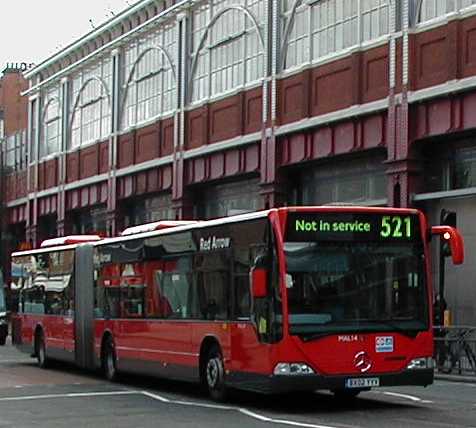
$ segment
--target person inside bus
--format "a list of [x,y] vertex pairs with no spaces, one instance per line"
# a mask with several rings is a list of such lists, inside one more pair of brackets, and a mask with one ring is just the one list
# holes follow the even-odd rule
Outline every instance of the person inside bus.
[[161,292],[160,292],[158,296],[158,309],[160,316],[166,318],[170,317],[173,313],[171,304],[170,303],[168,298]]

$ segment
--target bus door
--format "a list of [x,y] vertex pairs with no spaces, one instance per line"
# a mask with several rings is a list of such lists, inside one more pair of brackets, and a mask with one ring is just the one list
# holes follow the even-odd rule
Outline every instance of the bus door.
[[146,349],[144,342],[144,336],[148,334],[148,325],[144,320],[145,314],[144,293],[145,287],[143,263],[139,262],[121,264],[121,275],[119,287],[119,319],[115,324],[114,331],[115,335],[117,355],[119,359],[135,361],[142,359],[143,350]]
[[212,336],[218,341],[225,361],[232,360],[231,351],[231,338],[233,334],[233,323],[230,322],[232,313],[232,252],[230,248],[216,250],[212,249],[195,254],[193,267],[194,275],[194,287],[191,302],[193,302],[196,317],[202,321],[194,324],[192,342],[194,351],[198,354],[204,338]]
[[38,254],[36,258],[37,265],[40,272],[35,279],[35,285],[44,289],[44,304],[45,316],[43,319],[43,326],[47,351],[50,356],[57,358],[64,359],[63,305],[64,291],[65,287],[61,270],[61,253],[57,251],[54,252]]
[[282,335],[282,304],[278,284],[278,261],[275,251],[264,245],[260,245],[250,249],[250,271],[252,298],[252,319],[255,325],[257,332],[258,340],[263,343],[274,343],[281,339]]
[[68,360],[74,361],[75,353],[74,355],[75,347],[75,337],[74,314],[74,274],[65,275],[64,281],[67,285],[64,291],[64,300],[63,302],[64,306],[63,329],[64,348],[66,352]]
[[74,262],[74,320],[75,356],[75,363],[82,368],[94,369],[94,337],[93,319],[94,297],[94,288],[93,286],[95,279],[93,260],[93,247],[89,244],[83,244],[76,247]]
[[53,314],[57,315],[55,323],[55,327],[57,334],[61,339],[62,343],[63,358],[74,363],[75,355],[75,348],[74,305],[74,250],[68,250],[66,251],[54,252],[50,254],[51,260],[50,267],[49,286],[53,286],[57,291],[49,305],[47,307]]
[[0,345],[5,345],[8,332],[8,326],[6,306],[5,291],[4,287],[3,274],[0,267]]
[[[182,368],[193,367],[195,363],[191,350],[191,342],[192,328],[188,321],[192,316],[190,305],[190,300],[192,285],[191,256],[183,255],[156,263],[148,268],[155,290],[154,296],[156,300],[154,304],[158,320],[150,323],[150,329],[148,333],[149,352],[144,357],[148,359],[154,358],[161,362],[171,376],[187,377]],[[176,373],[170,372],[179,369]]]
[[[251,282],[253,271],[257,268],[256,261],[261,257],[268,259],[271,236],[271,227],[267,217],[251,221],[233,223],[227,230],[232,242],[230,287],[231,313],[231,360],[231,370],[238,372],[264,372],[269,363],[269,354],[271,347],[267,344],[273,341],[271,332],[274,327],[274,299],[271,286],[265,287],[265,291],[262,296],[252,293]],[[265,275],[271,281],[272,275]]]

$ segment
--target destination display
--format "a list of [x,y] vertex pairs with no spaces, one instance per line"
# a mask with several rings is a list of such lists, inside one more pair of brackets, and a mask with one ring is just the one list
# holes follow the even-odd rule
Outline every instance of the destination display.
[[323,212],[309,213],[289,212],[287,221],[285,241],[304,242],[320,240],[331,241],[416,241],[421,239],[419,220],[417,215],[410,214],[406,215],[396,214],[355,213],[339,212]]

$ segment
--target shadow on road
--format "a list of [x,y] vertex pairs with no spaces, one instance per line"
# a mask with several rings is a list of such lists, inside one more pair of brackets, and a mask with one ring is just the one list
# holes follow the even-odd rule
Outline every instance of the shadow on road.
[[[292,415],[327,415],[367,411],[393,412],[400,410],[419,409],[418,403],[397,403],[370,392],[362,393],[358,398],[346,400],[336,399],[331,393],[323,391],[304,393],[295,393],[276,395],[266,395],[243,391],[232,391],[228,400],[224,405],[246,408],[258,412],[265,412]],[[52,377],[57,377],[66,372],[71,375],[80,376],[91,381],[105,383],[109,386],[134,390],[144,390],[170,399],[200,403],[213,403],[209,398],[206,392],[197,384],[160,378],[126,374],[121,375],[118,383],[109,383],[103,378],[101,373],[82,370],[73,365],[52,361],[47,370],[52,371]],[[35,360],[19,363],[18,366],[35,366]]]

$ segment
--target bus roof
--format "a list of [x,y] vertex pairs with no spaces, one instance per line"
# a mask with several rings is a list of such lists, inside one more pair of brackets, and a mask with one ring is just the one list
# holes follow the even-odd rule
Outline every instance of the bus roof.
[[[89,241],[88,242],[95,246],[106,245],[110,243],[121,242],[142,238],[147,238],[166,234],[177,231],[183,231],[203,228],[217,226],[224,224],[233,223],[267,217],[272,212],[281,212],[285,211],[290,212],[310,212],[314,211],[325,212],[345,212],[376,213],[397,212],[411,214],[417,214],[421,211],[411,208],[372,207],[345,205],[347,206],[338,206],[326,205],[324,206],[300,206],[284,207],[242,214],[210,220],[198,221],[178,221],[179,225],[172,227],[165,227],[153,230],[128,234],[121,236]],[[53,249],[61,250],[74,249],[81,243],[75,243],[70,245],[60,245],[57,247],[49,247],[26,251],[16,252],[11,256],[20,256],[51,251]]]
[[171,228],[163,228],[132,235],[132,234],[124,236],[114,237],[104,239],[94,244],[103,244],[105,245],[119,241],[123,242],[129,240],[133,240],[139,238],[146,238],[166,234],[177,231],[183,231],[208,227],[217,226],[224,224],[250,220],[254,219],[267,217],[271,210],[265,210],[256,212],[241,214],[222,218],[200,221],[185,221],[184,224]]
[[125,229],[119,236],[125,236],[134,235],[140,233],[148,232],[158,230],[175,227],[187,225],[196,223],[197,221],[191,220],[193,221],[181,220],[162,220],[153,222],[141,225],[133,226]]
[[41,243],[40,248],[50,247],[57,246],[82,243],[96,241],[103,239],[97,235],[71,235],[69,236],[53,238],[45,240]]

